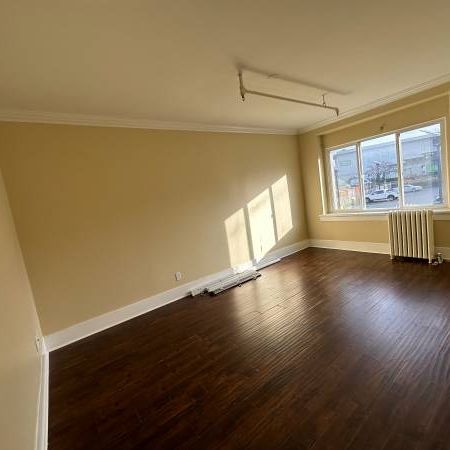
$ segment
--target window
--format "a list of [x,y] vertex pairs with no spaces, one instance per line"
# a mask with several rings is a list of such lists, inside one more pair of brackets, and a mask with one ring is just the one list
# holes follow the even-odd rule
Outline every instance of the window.
[[362,159],[362,170],[364,182],[364,195],[366,207],[371,209],[376,208],[397,208],[399,195],[398,192],[398,167],[397,162],[396,139],[395,134],[384,136],[360,142],[360,148]]
[[361,209],[361,201],[360,184],[358,174],[358,162],[356,146],[350,146],[337,150],[331,152],[331,158],[332,176],[335,195],[334,198],[334,209]]
[[439,122],[360,141],[350,145],[329,151],[329,162],[333,211],[354,210],[371,210],[394,209],[421,206],[442,206],[446,204],[445,171],[442,164],[442,147],[443,123]]
[[400,133],[400,144],[402,160],[404,202],[405,206],[427,205],[435,204],[442,205],[444,201],[444,197],[442,177],[441,154],[441,130],[439,124],[434,124],[416,129]]

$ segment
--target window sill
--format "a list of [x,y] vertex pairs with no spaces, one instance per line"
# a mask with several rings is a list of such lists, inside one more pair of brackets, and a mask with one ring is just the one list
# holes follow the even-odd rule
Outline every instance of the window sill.
[[[319,215],[319,221],[325,221],[323,222],[332,221],[383,221],[387,220],[387,215],[389,211],[384,210],[382,211],[368,211],[333,213],[323,214]],[[436,221],[450,221],[450,208],[441,209],[434,209],[433,212],[434,214],[433,219]]]

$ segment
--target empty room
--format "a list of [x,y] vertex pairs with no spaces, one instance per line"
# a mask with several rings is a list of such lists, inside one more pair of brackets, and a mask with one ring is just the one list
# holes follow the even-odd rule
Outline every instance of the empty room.
[[450,450],[450,41],[448,0],[335,1],[137,0],[58,1],[0,0],[0,450],[214,450],[218,449],[307,450]]

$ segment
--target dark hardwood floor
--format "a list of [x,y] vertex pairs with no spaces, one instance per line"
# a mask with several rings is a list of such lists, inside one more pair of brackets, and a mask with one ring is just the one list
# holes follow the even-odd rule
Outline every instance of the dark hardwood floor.
[[415,262],[391,262],[388,256],[329,250],[308,249],[264,270],[261,278],[215,297],[186,298],[52,353],[50,357],[50,393],[49,450],[134,449],[376,449],[450,449],[450,262],[437,267]]

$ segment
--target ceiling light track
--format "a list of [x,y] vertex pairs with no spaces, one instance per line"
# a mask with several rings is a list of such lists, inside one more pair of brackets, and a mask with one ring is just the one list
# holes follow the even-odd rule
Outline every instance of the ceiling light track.
[[244,85],[242,72],[239,70],[238,77],[239,75],[240,93],[241,97],[244,102],[246,94],[250,94],[274,99],[287,101],[300,104],[332,110],[339,116],[339,108],[337,107],[327,105],[325,99],[325,94],[322,95],[323,103],[318,103],[287,97],[277,95],[264,92],[247,89]]

